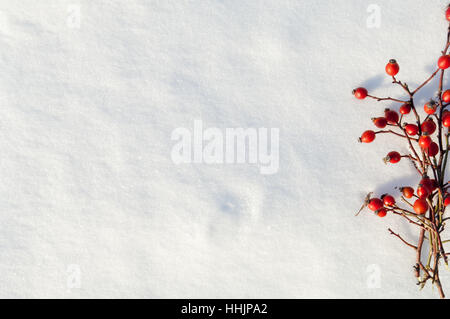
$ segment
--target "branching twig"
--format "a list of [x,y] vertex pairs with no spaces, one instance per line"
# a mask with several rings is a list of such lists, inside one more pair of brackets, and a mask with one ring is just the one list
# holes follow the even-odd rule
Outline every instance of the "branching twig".
[[[408,158],[414,166],[418,173],[421,181],[419,185],[422,189],[415,194],[411,187],[405,187],[401,188],[404,195],[400,198],[408,205],[407,209],[399,207],[392,196],[379,199],[367,197],[362,209],[368,205],[378,216],[383,217],[389,212],[402,217],[411,225],[419,228],[419,236],[417,245],[413,245],[397,233],[388,228],[389,232],[409,247],[416,251],[416,263],[414,267],[415,275],[418,280],[418,284],[422,289],[428,281],[437,287],[441,298],[445,297],[439,274],[439,265],[441,258],[447,266],[449,253],[445,252],[444,245],[447,241],[442,240],[441,235],[450,217],[445,217],[446,201],[447,192],[450,187],[450,182],[445,180],[445,173],[450,147],[448,130],[443,127],[443,117],[450,103],[444,102],[442,95],[444,88],[444,75],[450,59],[447,53],[450,46],[450,24],[449,22],[445,46],[438,64],[439,68],[432,73],[426,80],[412,91],[407,84],[396,78],[399,68],[397,61],[392,58],[386,67],[386,72],[392,76],[392,83],[400,86],[410,99],[406,101],[390,97],[382,98],[368,94],[366,89],[358,87],[359,93],[354,95],[361,99],[368,97],[377,101],[389,101],[408,104],[401,107],[402,113],[399,120],[387,115],[389,127],[398,127],[403,132],[397,132],[391,129],[386,129],[375,132],[371,131],[372,139],[368,136],[367,142],[373,141],[375,134],[392,134],[407,140],[411,154],[400,155],[400,158]],[[437,110],[428,108],[428,114],[422,123],[414,102],[415,94],[431,82],[439,73],[439,80],[437,96]],[[431,152],[424,136],[435,133],[421,128],[422,124],[431,118],[435,118],[437,136],[438,152]],[[415,117],[418,129],[417,138],[408,135],[404,126],[404,119],[408,112],[409,107]],[[424,251],[423,244],[426,239],[430,245],[426,258],[426,263],[422,262]],[[433,173],[434,181],[429,177],[429,171]],[[450,4],[446,14],[450,16]],[[405,197],[410,198],[414,203],[409,202]],[[419,147],[418,151],[415,146]]]
[[415,250],[417,250],[417,247],[411,244],[406,241],[398,234],[394,232],[389,228],[388,227],[388,231],[393,235],[399,238],[403,243],[412,248]]

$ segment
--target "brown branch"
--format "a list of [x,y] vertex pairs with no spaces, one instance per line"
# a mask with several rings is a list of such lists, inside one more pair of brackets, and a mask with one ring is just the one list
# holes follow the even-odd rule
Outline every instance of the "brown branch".
[[[420,215],[415,213],[413,205],[402,196],[402,200],[410,206],[411,210],[404,209],[395,205],[386,209],[394,214],[403,217],[409,223],[418,227],[420,231],[417,246],[410,243],[389,227],[388,231],[399,239],[406,245],[414,249],[416,253],[415,275],[421,288],[430,280],[437,287],[441,299],[445,296],[439,276],[439,263],[442,258],[447,265],[450,254],[445,252],[441,234],[449,217],[444,218],[445,209],[444,196],[450,182],[445,182],[445,168],[450,147],[447,133],[443,141],[444,136],[442,119],[445,109],[450,103],[444,103],[442,99],[442,93],[444,89],[444,70],[440,71],[438,94],[438,103],[439,109],[435,114],[426,116],[424,120],[435,117],[437,125],[437,134],[439,149],[439,155],[431,157],[421,148],[415,149],[413,142],[417,142],[422,135],[422,123],[414,103],[414,95],[433,80],[439,72],[439,67],[421,84],[415,90],[411,91],[407,84],[392,76],[392,83],[400,85],[409,97],[409,101],[390,97],[382,98],[371,95],[366,96],[379,101],[390,101],[410,104],[412,112],[415,116],[418,128],[418,138],[410,137],[402,125],[405,116],[400,116],[398,123],[387,125],[400,128],[403,132],[387,129],[378,131],[374,134],[389,133],[407,139],[412,154],[400,156],[410,159],[422,179],[428,173],[431,168],[434,178],[438,183],[437,188],[426,199],[428,205],[427,214]],[[430,245],[426,266],[422,263],[424,244],[426,238]],[[447,42],[441,55],[446,55],[450,45],[450,23],[447,34]],[[419,197],[413,195],[412,201]],[[425,237],[425,232],[429,233]]]
[[393,214],[394,214],[404,217],[408,222],[417,226],[425,230],[427,229],[422,225],[410,219],[406,214],[397,212],[392,210]]
[[388,227],[388,231],[393,235],[399,238],[403,243],[412,248],[416,250],[417,250],[417,247],[411,244],[406,241],[398,234],[394,232],[389,228]]
[[[418,247],[417,245],[416,254],[416,261],[418,265],[421,264],[421,256],[422,248],[424,240],[425,229],[421,229],[419,236]],[[418,268],[416,272],[416,277],[420,277],[420,271]]]
[[440,69],[438,68],[437,70],[433,72],[431,76],[417,88],[412,92],[411,93],[413,96],[416,93],[427,84],[433,79]]
[[412,96],[413,95],[409,89],[408,85],[407,84],[402,82],[398,80],[397,80],[395,76],[392,76],[393,81],[392,83],[400,85],[406,92],[411,98]]
[[407,101],[405,101],[389,97],[385,98],[382,98],[370,95],[367,95],[367,97],[377,100],[378,102],[380,101],[384,101],[388,100],[397,102],[402,103],[407,103]]
[[[380,131],[376,131],[375,134],[391,133],[400,137],[404,138],[408,138],[408,136],[404,135],[401,134],[391,130],[378,130]],[[418,141],[418,139],[412,138],[413,140]]]

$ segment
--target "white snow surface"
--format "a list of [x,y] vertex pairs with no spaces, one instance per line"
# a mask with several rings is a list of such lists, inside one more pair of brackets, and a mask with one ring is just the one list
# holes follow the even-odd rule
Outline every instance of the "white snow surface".
[[[406,160],[396,165],[384,165],[381,159],[391,150],[408,151],[405,142],[394,137],[380,136],[370,146],[356,143],[362,131],[373,127],[370,118],[382,114],[384,107],[398,108],[398,104],[354,100],[351,89],[365,85],[374,95],[405,97],[400,87],[393,86],[383,70],[388,59],[396,57],[401,67],[399,78],[414,88],[430,75],[445,43],[447,25],[443,13],[448,1],[269,0],[134,0],[120,1],[0,0],[0,150],[0,298],[436,298],[438,292],[429,287],[419,292],[413,276],[414,252],[386,231],[389,226],[412,242],[417,240],[418,231],[392,215],[382,219],[366,212],[354,217],[368,191],[396,193],[392,187],[419,182],[416,173]],[[277,174],[262,175],[254,164],[175,164],[171,158],[171,132],[180,126],[191,130],[196,119],[209,128],[280,128],[280,162]],[[367,28],[368,8],[373,3],[381,9],[380,28]],[[419,96],[419,103],[436,93],[435,80]],[[69,24],[74,7],[80,9],[80,28]],[[443,287],[450,290],[450,273],[441,268]],[[373,274],[379,274],[378,284],[372,285]]]

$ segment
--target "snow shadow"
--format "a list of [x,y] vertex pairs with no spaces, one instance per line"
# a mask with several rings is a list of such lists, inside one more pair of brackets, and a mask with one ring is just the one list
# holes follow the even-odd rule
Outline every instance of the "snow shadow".
[[369,92],[374,90],[380,87],[383,83],[385,79],[385,75],[384,74],[381,74],[377,75],[365,80],[366,81],[362,82],[361,86],[366,88]]

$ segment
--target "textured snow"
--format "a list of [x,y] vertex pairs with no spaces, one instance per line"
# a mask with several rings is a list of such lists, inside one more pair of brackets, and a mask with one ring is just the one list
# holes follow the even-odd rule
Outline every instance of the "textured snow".
[[[368,192],[392,192],[392,187],[418,182],[408,161],[386,167],[381,160],[390,150],[408,151],[403,142],[381,135],[372,145],[360,145],[356,141],[361,132],[372,127],[370,118],[382,113],[383,108],[397,104],[355,100],[350,93],[354,87],[364,85],[376,95],[403,97],[401,89],[392,86],[383,69],[387,59],[396,58],[402,67],[398,77],[414,88],[431,73],[445,41],[447,25],[442,13],[448,1],[329,0],[215,1],[136,0],[120,1],[0,1],[0,153],[0,297],[77,298],[85,297],[202,298],[372,298],[437,297],[437,291],[428,287],[419,292],[413,276],[414,253],[386,231],[389,226],[414,242],[418,232],[393,216],[381,219],[366,213],[353,217]],[[195,120],[201,120],[205,126],[221,128],[280,128],[280,165],[277,174],[263,176],[253,164],[173,164],[171,132],[178,127],[192,129]],[[382,10],[380,28],[367,28],[368,6],[375,4]],[[424,89],[419,101],[424,101],[434,93],[435,83]],[[450,274],[442,268],[443,288],[450,289]],[[71,20],[79,7],[80,28],[73,27]],[[370,282],[374,271],[381,276],[375,286]],[[73,286],[72,275],[79,275]]]

